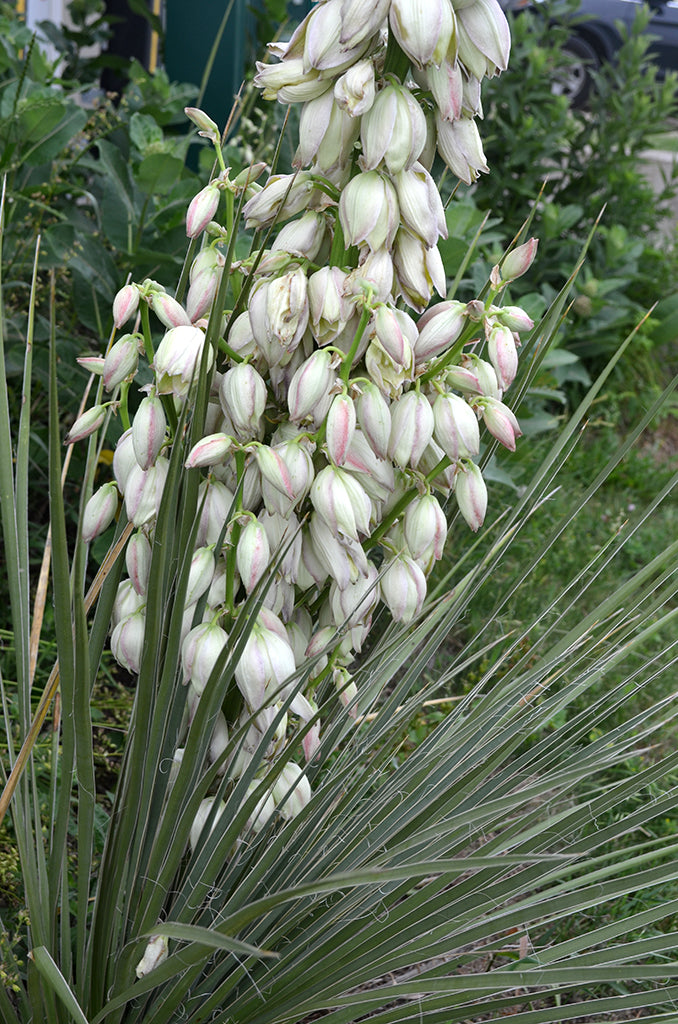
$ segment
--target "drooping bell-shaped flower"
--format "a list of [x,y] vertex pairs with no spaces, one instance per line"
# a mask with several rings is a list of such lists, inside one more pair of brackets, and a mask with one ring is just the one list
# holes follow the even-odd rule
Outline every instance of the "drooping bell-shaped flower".
[[81,531],[83,542],[88,543],[104,532],[113,520],[117,511],[119,499],[117,488],[114,483],[110,482],[105,484],[91,496],[84,509],[81,526]]
[[[181,325],[168,331],[163,338],[154,356],[153,366],[158,394],[172,394],[183,399],[188,393],[193,381],[197,376],[205,342],[205,333],[193,325]],[[213,353],[209,354],[208,366],[213,360]]]
[[466,458],[479,454],[480,435],[477,416],[469,404],[462,398],[450,392],[438,395],[433,404],[434,426],[434,437],[449,459],[455,462],[461,458]]
[[455,31],[455,16],[450,0],[392,0],[389,12],[390,26],[401,48],[415,65],[422,67],[429,64],[440,64],[445,58]]
[[361,130],[362,155],[359,162],[364,171],[375,170],[383,163],[391,176],[409,168],[418,160],[426,141],[427,129],[424,112],[409,90],[398,84],[390,83],[378,93],[368,112],[362,117]]
[[396,622],[409,623],[421,610],[426,594],[426,577],[417,562],[405,555],[397,555],[386,567],[380,582],[382,598]]
[[482,526],[487,509],[487,489],[479,467],[474,463],[466,460],[457,463],[454,494],[460,511],[468,526],[475,532]]
[[357,174],[342,190],[339,202],[339,217],[346,242],[350,245],[367,245],[370,250],[375,251],[384,246],[391,248],[400,220],[396,190],[389,179],[375,170]]
[[135,458],[142,469],[147,470],[155,463],[165,441],[167,423],[162,401],[154,391],[142,400],[134,417],[132,428],[132,445]]

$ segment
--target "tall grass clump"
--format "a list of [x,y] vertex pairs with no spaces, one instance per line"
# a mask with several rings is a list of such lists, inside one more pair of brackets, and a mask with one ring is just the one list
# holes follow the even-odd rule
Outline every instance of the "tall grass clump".
[[[487,622],[430,677],[436,654],[486,592],[525,524],[542,516],[590,409],[614,367],[603,370],[507,512],[492,518],[486,478],[497,444],[512,452],[520,441],[519,409],[537,376],[566,309],[570,278],[538,325],[510,300],[509,287],[534,265],[537,240],[518,236],[478,294],[457,299],[436,245],[447,229],[436,180],[438,162],[467,183],[487,169],[477,125],[481,79],[507,67],[508,27],[495,0],[453,5],[447,0],[324,0],[256,72],[264,97],[302,106],[294,171],[254,165],[233,176],[223,158],[221,128],[199,108],[186,113],[216,153],[213,176],[187,207],[188,254],[173,295],[151,278],[123,283],[113,302],[114,331],[103,351],[81,357],[92,383],[65,443],[87,447],[76,532],[66,516],[56,328],[49,343],[49,542],[39,579],[32,576],[28,503],[34,294],[40,271],[39,246],[27,317],[22,413],[13,423],[3,372],[0,396],[0,490],[14,656],[1,678],[7,761],[1,808],[18,855],[21,898],[2,919],[2,1022],[298,1022],[514,1020],[527,1024],[642,1010],[649,1021],[674,1020],[676,840],[651,824],[673,812],[677,754],[660,743],[674,716],[676,542],[630,574],[615,572],[629,535],[642,531],[676,480],[654,495],[628,535],[621,532],[509,636],[495,630],[505,603],[524,585],[662,406],[659,399],[564,516],[500,589]],[[125,679],[134,693],[114,795],[101,790],[93,740],[94,695],[103,669]],[[461,699],[411,751],[402,742],[426,699],[457,688]],[[39,636],[52,608],[57,657],[45,671]],[[623,919],[603,909],[637,893],[659,894]],[[594,612],[572,614],[601,580],[608,584]],[[662,678],[667,694],[650,707],[634,698]],[[635,774],[611,774],[633,756]]]

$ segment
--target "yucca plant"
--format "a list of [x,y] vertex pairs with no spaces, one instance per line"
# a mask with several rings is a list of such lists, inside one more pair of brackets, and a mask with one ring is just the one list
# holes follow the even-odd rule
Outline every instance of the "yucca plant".
[[[435,243],[446,226],[433,176],[431,138],[454,173],[470,181],[485,166],[476,126],[480,78],[506,65],[506,21],[494,2],[328,0],[317,5],[273,65],[259,67],[258,83],[285,102],[303,102],[297,172],[253,185],[259,167],[230,178],[216,124],[201,110],[187,112],[216,150],[215,174],[188,209],[189,254],[174,296],[152,280],[124,284],[113,306],[115,329],[135,323],[101,355],[85,357],[96,393],[66,438],[90,446],[76,538],[68,536],[62,489],[62,434],[58,406],[57,337],[51,341],[50,434],[51,590],[58,659],[44,680],[35,674],[45,599],[44,573],[32,591],[28,497],[33,297],[29,305],[22,413],[13,435],[4,376],[0,401],[0,491],[17,679],[1,679],[9,775],[0,810],[10,809],[27,912],[3,923],[2,1021],[101,1022],[378,1020],[474,1021],[510,1016],[526,1024],[641,1009],[647,1020],[673,1020],[675,841],[651,837],[652,821],[673,811],[675,795],[661,790],[678,757],[657,752],[633,774],[611,782],[611,773],[672,723],[676,543],[629,578],[619,579],[615,564],[630,535],[622,534],[563,586],[561,597],[507,638],[493,628],[505,601],[522,586],[582,508],[550,531],[471,642],[446,648],[445,667],[432,679],[428,667],[476,600],[493,587],[496,569],[527,521],[540,515],[612,365],[601,375],[511,509],[487,526],[485,476],[498,441],[514,450],[521,428],[503,396],[512,386],[517,409],[534,381],[564,312],[571,279],[539,325],[506,301],[507,284],[530,269],[537,243],[518,243],[492,273],[483,294],[462,303],[449,291]],[[93,693],[106,647],[135,684],[135,697],[112,807],[98,800],[92,721]],[[403,750],[403,738],[425,702],[443,693],[453,708],[414,750]],[[654,888],[661,901],[587,929],[587,911]],[[34,742],[53,707],[49,791],[40,786]],[[659,400],[588,488],[593,494],[660,409]],[[94,490],[101,452],[119,420],[111,480]],[[577,605],[605,577],[610,593],[593,614],[576,616]],[[632,697],[661,676],[668,694],[657,706],[635,705]],[[91,543],[109,530],[111,543],[95,577],[87,562]],[[649,638],[664,638],[650,663],[633,661]],[[667,485],[633,527],[639,531],[672,489]],[[623,704],[626,724],[605,724]],[[436,289],[444,300],[426,310]]]

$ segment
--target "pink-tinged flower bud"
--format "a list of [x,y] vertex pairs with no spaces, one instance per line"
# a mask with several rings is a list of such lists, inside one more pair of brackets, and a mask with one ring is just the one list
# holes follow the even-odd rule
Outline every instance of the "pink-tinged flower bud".
[[505,391],[509,388],[515,378],[518,367],[518,358],[515,340],[513,333],[508,327],[498,325],[491,328],[487,341],[489,359],[496,373],[499,386]]
[[455,497],[460,511],[468,526],[475,532],[483,525],[487,507],[487,489],[479,467],[473,462],[464,460],[457,463],[455,478]]
[[130,537],[125,553],[126,568],[132,585],[136,593],[142,597],[146,596],[151,564],[152,550],[150,542],[145,533],[140,531],[135,533]]
[[186,311],[191,322],[194,323],[209,312],[218,289],[221,273],[221,269],[207,270],[193,277],[186,298]]
[[281,805],[280,810],[283,820],[287,821],[291,820],[299,814],[310,801],[312,794],[310,783],[300,767],[293,762],[287,762],[272,788],[272,796],[276,806]]
[[149,469],[155,462],[165,441],[166,433],[166,417],[161,399],[155,393],[145,397],[141,402],[135,415],[132,427],[132,446],[137,463],[145,470]]
[[204,273],[217,271],[225,265],[224,259],[220,252],[212,244],[202,249],[194,259],[189,272],[189,280],[191,283],[198,277]]
[[381,303],[374,310],[370,326],[370,331],[393,361],[395,365],[410,373],[413,367],[413,347],[418,336],[417,327],[411,317],[405,312]]
[[208,545],[197,549],[193,554],[191,561],[184,605],[187,609],[195,604],[210,588],[215,574],[215,567],[214,546]]
[[442,201],[434,180],[426,169],[420,163],[415,163],[408,169],[402,171],[393,177],[403,222],[428,247],[434,246],[440,237],[447,238],[448,234]]
[[361,169],[367,171],[374,170],[383,162],[391,175],[409,169],[419,157],[426,141],[427,131],[426,118],[422,109],[409,91],[398,84],[389,84],[379,92],[369,111],[363,116],[361,124],[361,141],[363,153],[360,159]]
[[404,468],[409,465],[416,468],[423,453],[432,438],[434,425],[433,411],[427,398],[416,390],[412,390],[401,396],[391,407],[392,426],[388,454],[398,465]]
[[189,205],[186,218],[186,233],[189,238],[195,238],[204,230],[208,223],[214,219],[219,205],[220,195],[220,189],[214,181],[206,186],[194,197]]
[[294,423],[300,424],[310,417],[314,419],[319,403],[324,407],[323,418],[327,413],[331,399],[329,392],[336,382],[336,374],[333,367],[335,360],[333,354],[325,350],[316,350],[295,372],[290,382],[287,399],[290,416]]
[[326,235],[326,221],[322,214],[313,211],[309,211],[301,217],[284,226],[278,234],[271,248],[273,252],[283,252],[313,261],[318,254]]
[[97,376],[103,376],[104,360],[104,356],[81,356],[76,358],[76,362],[87,372]]
[[446,285],[445,272],[439,250],[435,245],[429,248],[415,235],[406,228],[402,226],[395,237],[393,257],[397,281],[401,295],[410,306],[420,312],[424,310],[430,301],[434,291],[444,297],[446,293]]
[[390,180],[376,171],[369,171],[357,175],[351,179],[342,191],[339,203],[339,218],[347,245],[367,245],[371,251],[375,251],[383,247],[391,249],[400,221],[396,191]]
[[496,307],[490,306],[491,322],[497,322],[507,327],[514,332],[531,330],[534,326],[534,322],[522,308],[517,306],[512,306]]
[[532,238],[527,242],[515,248],[504,258],[499,270],[502,284],[512,281],[526,273],[532,264],[536,255],[538,244],[538,238]]
[[493,70],[505,70],[508,65],[511,44],[510,31],[506,17],[497,0],[474,0],[474,2],[457,8],[457,13],[459,25],[470,41],[487,60]]
[[390,0],[341,0],[341,41],[350,46],[355,46],[373,36],[383,25],[388,13]]
[[182,645],[181,654],[184,684],[190,680],[199,696],[203,693],[212,672],[228,640],[228,634],[214,621],[200,623],[189,632]]
[[274,448],[263,445],[257,445],[255,453],[258,466],[264,480],[290,501],[295,502],[297,498],[294,489],[289,469],[285,460],[280,452]]
[[190,326],[191,322],[190,318],[185,310],[178,301],[163,291],[153,291],[151,295],[150,302],[151,308],[161,322],[168,330],[174,328],[181,326]]
[[146,600],[144,596],[137,593],[131,580],[122,580],[117,589],[111,615],[111,627],[114,628],[119,622],[133,614],[142,610],[145,606]]
[[113,302],[113,314],[114,326],[118,329],[122,327],[129,319],[136,314],[139,303],[139,287],[135,284],[127,284],[118,291]]
[[219,388],[219,399],[224,412],[229,416],[241,440],[248,440],[258,436],[267,400],[267,388],[263,379],[253,366],[247,363],[241,363],[224,373]]
[[264,705],[267,696],[277,691],[297,671],[292,649],[287,639],[268,629],[257,621],[254,625],[235,670],[236,682],[250,709],[255,713]]
[[356,422],[356,413],[353,401],[347,394],[338,394],[334,398],[327,417],[326,432],[327,451],[331,461],[338,466],[343,465],[355,432]]
[[[181,325],[170,330],[166,333],[156,351],[153,363],[156,379],[157,390],[159,394],[173,394],[181,399],[188,394],[194,378],[198,375],[205,339],[205,333],[198,328],[190,325]],[[212,364],[214,356],[211,351],[208,364]]]
[[447,385],[458,390],[467,395],[477,395],[481,394],[480,385],[477,375],[467,366],[453,365],[447,368],[445,375],[445,380]]
[[390,26],[400,47],[416,66],[421,67],[430,64],[438,65],[445,59],[455,32],[455,13],[449,0],[392,0],[389,12]]
[[76,419],[65,439],[65,444],[72,444],[84,439],[97,431],[105,420],[108,408],[108,404],[97,404],[89,409],[82,415]]
[[494,368],[489,362],[481,359],[472,353],[462,355],[462,366],[470,370],[472,375],[477,379],[478,385],[478,393],[483,396],[490,397],[500,400],[502,395]]
[[378,458],[364,434],[357,428],[345,460],[344,467],[352,472],[360,474],[359,478],[365,490],[375,503],[381,503],[386,501],[392,493],[395,485],[393,465],[388,459]]
[[118,492],[115,483],[109,482],[101,487],[91,496],[84,509],[82,521],[82,539],[86,544],[104,532],[113,520],[118,508]]
[[350,117],[357,119],[370,110],[375,98],[375,79],[374,66],[371,60],[366,59],[358,62],[346,71],[336,82],[334,86],[334,98],[339,107],[345,111]]
[[414,347],[415,361],[419,365],[442,354],[460,337],[466,322],[465,314],[466,304],[455,300],[441,302],[423,314],[418,323],[418,337]]
[[243,528],[238,541],[236,552],[236,559],[238,572],[246,592],[249,595],[270,567],[271,555],[268,538],[266,532],[261,524],[251,518]]
[[491,398],[483,398],[477,400],[475,404],[481,412],[485,424],[492,435],[511,451],[515,451],[516,445],[516,437],[523,436],[518,421],[511,409],[498,400]]
[[113,473],[120,492],[124,495],[127,478],[132,469],[138,465],[133,448],[132,428],[130,428],[122,434],[116,445],[113,458]]
[[468,185],[472,184],[481,172],[485,173],[489,171],[476,123],[473,119],[463,117],[452,122],[443,120],[439,113],[436,113],[437,143],[440,155],[452,172]]
[[137,978],[140,979],[148,974],[166,960],[169,954],[169,946],[167,937],[162,935],[153,935],[149,941],[146,947],[142,958],[136,966],[135,971]]
[[447,519],[438,501],[430,492],[414,499],[406,510],[403,523],[405,539],[411,555],[418,562],[442,559],[447,533]]
[[202,545],[216,544],[222,531],[224,523],[230,519],[234,501],[234,496],[231,490],[220,481],[211,478],[200,484],[198,500],[198,508],[203,507],[200,516],[200,523],[197,536],[197,544]]
[[469,404],[462,398],[451,393],[438,395],[433,405],[435,439],[447,456],[454,462],[461,458],[477,455],[479,451],[480,438],[477,416]]
[[354,304],[344,296],[347,282],[347,273],[337,267],[323,267],[308,278],[308,295],[311,327],[315,338],[321,346],[335,342],[338,336],[342,332],[354,310]]
[[168,460],[161,457],[156,460],[155,464],[145,471],[139,466],[134,467],[130,472],[126,482],[125,493],[125,506],[128,519],[137,527],[142,526],[157,515],[168,469]]
[[405,624],[410,622],[422,609],[427,589],[426,578],[420,566],[412,559],[404,555],[397,555],[387,566],[380,580],[382,599],[389,609],[394,620]]
[[142,609],[120,620],[113,630],[110,640],[110,646],[111,652],[117,663],[131,673],[138,675],[142,656],[145,631],[145,613]]
[[[302,558],[311,575],[314,570],[319,577],[317,581],[320,586],[328,574],[343,588],[368,572],[368,560],[360,543],[352,541],[348,538],[340,538],[320,515],[314,514],[310,518],[309,527],[311,550],[307,551],[306,536],[302,548]],[[318,572],[318,566],[317,562],[323,571]]]
[[268,226],[275,221],[285,220],[306,208],[314,185],[310,173],[303,171],[288,175],[275,175],[271,177],[261,191],[246,203],[243,210],[247,228],[252,229]]
[[377,386],[371,383],[361,384],[360,388],[361,392],[356,403],[357,420],[372,449],[378,458],[386,460],[391,432],[391,413],[388,403]]
[[201,801],[197,812],[191,827],[189,841],[192,854],[196,851],[202,834],[208,821],[214,815],[214,819],[210,827],[209,834],[213,832],[226,807],[225,801],[221,800],[217,801],[214,797],[208,797]]
[[123,335],[111,348],[104,359],[103,374],[103,380],[106,390],[110,391],[127,378],[133,376],[137,370],[139,353],[138,344],[138,335]]
[[333,466],[328,466],[317,474],[310,490],[310,499],[316,511],[336,534],[358,541],[359,534],[368,535],[370,520],[372,513],[372,502],[362,486],[350,473]]
[[207,137],[214,135],[219,138],[220,132],[217,124],[203,111],[199,108],[191,107],[184,107],[184,113],[200,131],[206,133]]

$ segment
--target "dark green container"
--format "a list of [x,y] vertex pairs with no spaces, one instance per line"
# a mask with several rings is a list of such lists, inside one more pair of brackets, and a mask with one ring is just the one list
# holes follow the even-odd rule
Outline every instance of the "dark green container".
[[[213,43],[218,34],[229,0],[165,0],[165,21],[164,64],[170,79],[183,82],[192,82],[200,86]],[[234,0],[201,105],[202,109],[220,125],[225,124],[247,68],[252,66],[255,59],[263,55],[263,46],[268,40],[257,41],[257,21],[252,11],[252,0]],[[288,7],[290,27],[301,20],[312,8],[311,0],[290,0]]]

